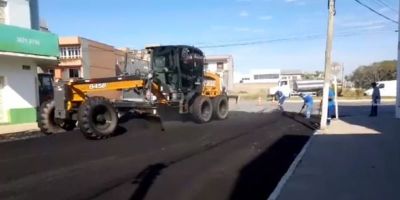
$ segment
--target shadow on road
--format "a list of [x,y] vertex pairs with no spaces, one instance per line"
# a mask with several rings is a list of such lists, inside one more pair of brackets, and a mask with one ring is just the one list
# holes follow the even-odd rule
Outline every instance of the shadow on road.
[[289,135],[285,135],[270,147],[257,157],[242,168],[233,190],[230,196],[230,200],[243,200],[247,199],[256,200],[266,200],[272,192],[295,158],[309,138],[309,136]]
[[[154,183],[161,173],[161,171],[173,165],[184,161],[196,156],[207,152],[227,143],[245,136],[251,134],[252,132],[250,129],[245,131],[231,137],[225,139],[213,144],[208,144],[199,149],[193,151],[176,158],[176,159],[163,163],[158,163],[150,165],[141,171],[135,178],[131,183],[138,186],[132,195],[130,199],[133,200],[144,200],[151,187]],[[308,137],[309,136],[303,136]]]
[[162,163],[158,163],[149,166],[137,175],[132,183],[133,184],[138,184],[137,188],[130,198],[130,200],[143,200],[146,196],[149,190],[153,184],[156,178],[160,175],[162,170],[168,167],[168,166]]
[[368,120],[360,120],[360,118],[369,116],[371,107],[370,105],[360,105],[356,106],[344,105],[339,107],[339,114],[340,120],[344,121],[348,123],[366,127],[368,128],[377,130],[377,131],[381,132],[380,127],[379,129],[378,123],[381,119],[379,118],[394,118],[395,114],[395,106],[393,105],[380,105],[378,108],[378,116],[376,117],[369,117]]

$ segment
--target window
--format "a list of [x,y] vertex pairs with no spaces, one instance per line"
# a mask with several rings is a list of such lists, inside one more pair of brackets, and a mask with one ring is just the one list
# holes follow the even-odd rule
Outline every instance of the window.
[[0,24],[5,24],[6,20],[6,15],[5,10],[7,9],[5,9],[7,4],[8,3],[3,0],[0,0]]
[[217,71],[223,71],[224,69],[224,63],[222,62],[217,62]]
[[70,70],[69,68],[69,77],[72,78],[79,78],[80,76],[80,70],[75,68],[71,68]]
[[71,59],[80,58],[81,56],[81,51],[80,46],[68,46],[64,47],[61,47],[60,50],[60,55],[61,59]]
[[25,70],[31,70],[31,66],[27,65],[22,65],[22,69]]
[[383,84],[379,84],[378,87],[378,88],[382,89],[385,88],[385,84],[381,83]]
[[258,74],[254,75],[254,80],[267,79],[279,79],[279,74]]

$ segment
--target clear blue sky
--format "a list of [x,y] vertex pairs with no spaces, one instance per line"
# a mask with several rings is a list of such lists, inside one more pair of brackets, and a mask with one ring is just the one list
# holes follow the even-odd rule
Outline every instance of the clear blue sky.
[[[292,69],[302,69],[307,71],[322,70],[324,63],[324,57],[327,23],[327,0],[192,0],[146,0],[142,1],[128,0],[115,0],[111,1],[95,0],[40,0],[40,16],[48,22],[50,30],[61,36],[67,36],[78,35],[119,47],[142,48],[147,44],[187,44],[201,46],[220,44],[294,38],[255,45],[218,48],[204,48],[205,54],[230,54],[234,56],[236,70],[241,73],[246,73],[251,69],[273,68]],[[336,0],[335,36],[333,56],[334,60],[345,64],[347,74],[358,66],[381,60],[397,58],[397,25],[376,15],[358,4],[353,0]],[[360,0],[388,17],[398,20],[397,14],[398,0],[384,0],[393,10],[380,4],[378,0]]]

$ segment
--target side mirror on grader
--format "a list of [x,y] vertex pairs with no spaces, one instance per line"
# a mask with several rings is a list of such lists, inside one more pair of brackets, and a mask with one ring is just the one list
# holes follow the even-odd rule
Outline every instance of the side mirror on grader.
[[[228,98],[226,93],[222,89],[220,77],[216,74],[204,72],[204,53],[195,47],[183,46],[166,46],[150,47],[146,49],[151,55],[151,70],[147,76],[127,75],[116,77],[59,82],[54,87],[54,99],[41,104],[39,116],[39,126],[42,132],[46,134],[56,133],[65,130],[72,130],[77,124],[85,137],[89,139],[100,139],[110,137],[118,126],[118,113],[133,112],[156,114],[158,109],[163,106],[175,108],[179,114],[189,114],[196,123],[205,123],[213,119],[223,119],[227,118],[229,111]],[[96,92],[112,91],[115,90],[133,90],[144,99],[139,102],[125,99],[113,101],[101,96],[96,96]]]

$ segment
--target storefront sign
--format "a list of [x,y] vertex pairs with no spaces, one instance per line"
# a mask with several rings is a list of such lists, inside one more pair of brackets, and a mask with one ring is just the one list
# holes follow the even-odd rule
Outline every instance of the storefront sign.
[[46,56],[59,57],[59,53],[58,36],[51,33],[22,28],[13,26],[5,25],[0,24],[0,51],[18,53],[38,55],[42,56]]

